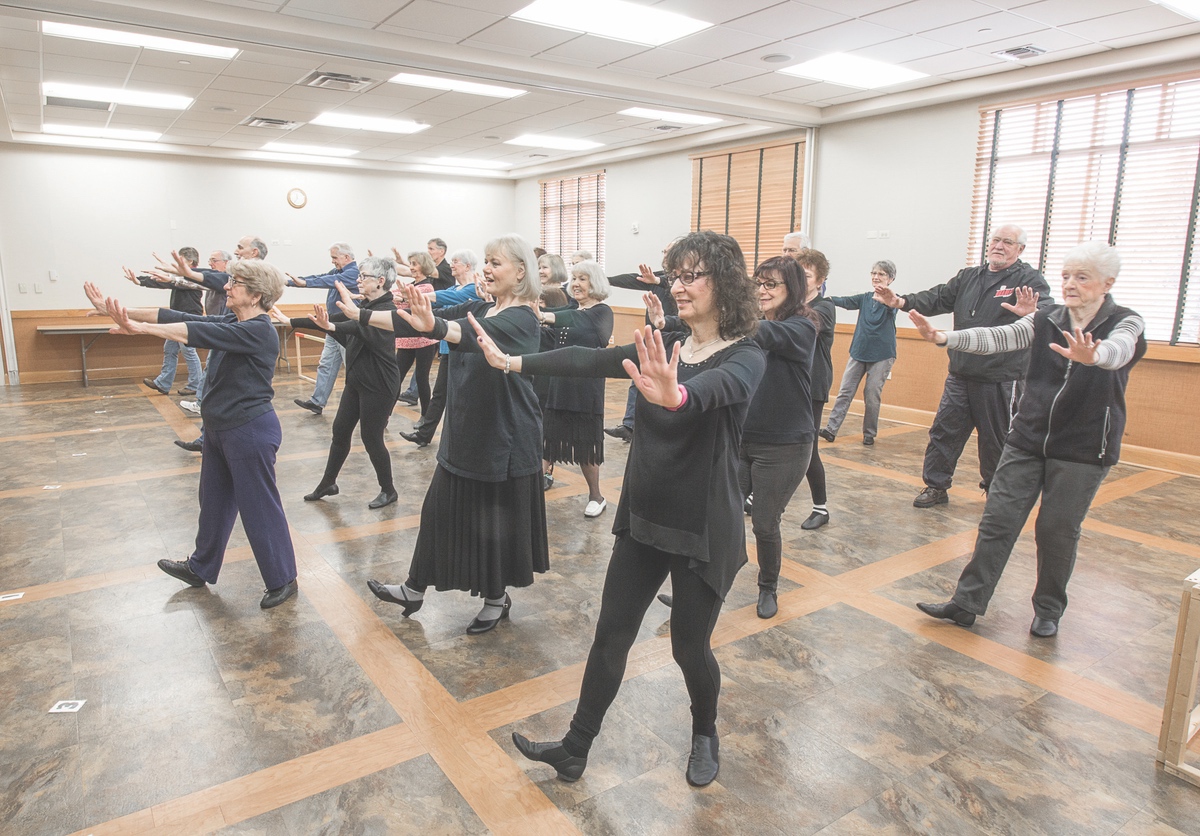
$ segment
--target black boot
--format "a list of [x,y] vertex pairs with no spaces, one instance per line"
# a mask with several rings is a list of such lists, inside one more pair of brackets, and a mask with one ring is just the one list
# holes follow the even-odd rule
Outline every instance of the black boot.
[[518,733],[513,732],[512,737],[514,745],[523,756],[532,761],[545,763],[555,768],[559,779],[568,782],[575,782],[580,778],[587,764],[587,757],[576,757],[569,754],[561,742],[533,742]]

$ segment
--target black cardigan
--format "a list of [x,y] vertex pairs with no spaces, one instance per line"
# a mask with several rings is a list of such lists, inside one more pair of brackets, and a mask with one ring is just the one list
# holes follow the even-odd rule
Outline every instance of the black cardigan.
[[[350,320],[340,313],[329,317],[336,330],[330,335],[346,349],[346,385],[368,392],[397,395],[401,381],[395,353],[395,340],[389,332]],[[395,311],[395,303],[390,293],[385,293],[376,299],[364,301],[361,308],[373,311]],[[324,332],[311,318],[291,318],[290,323],[292,328],[300,328]]]

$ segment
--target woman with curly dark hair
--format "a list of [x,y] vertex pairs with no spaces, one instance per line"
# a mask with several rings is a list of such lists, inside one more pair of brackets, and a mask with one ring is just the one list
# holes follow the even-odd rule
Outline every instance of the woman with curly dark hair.
[[630,651],[648,607],[669,575],[676,603],[671,613],[671,640],[692,704],[692,744],[686,779],[695,787],[714,781],[719,768],[716,723],[721,673],[711,650],[711,637],[723,600],[746,557],[741,493],[737,481],[739,443],[749,404],[766,365],[763,353],[752,338],[758,324],[758,302],[737,242],[728,236],[706,231],[689,234],[669,248],[665,264],[679,313],[691,332],[662,333],[649,327],[635,332],[635,344],[612,348],[569,347],[544,353],[509,357],[479,328],[479,341],[488,363],[507,372],[584,377],[630,377],[639,390],[633,434],[613,530],[616,537],[576,712],[568,734],[560,741],[536,744],[515,733],[513,742],[525,757],[552,765],[563,780],[574,781],[583,773],[590,747],[619,688]]
[[[827,279],[830,266],[825,254],[813,249],[805,249],[795,258],[806,274],[808,291],[805,303],[818,315],[818,338],[811,371],[811,407],[814,426],[821,427],[823,414],[833,380],[833,369],[831,353],[834,336],[836,313],[833,304],[822,295],[822,289]],[[828,524],[830,518],[827,507],[826,476],[817,445],[813,443],[806,477],[809,483],[814,507],[810,515],[801,525],[802,529],[813,530]]]

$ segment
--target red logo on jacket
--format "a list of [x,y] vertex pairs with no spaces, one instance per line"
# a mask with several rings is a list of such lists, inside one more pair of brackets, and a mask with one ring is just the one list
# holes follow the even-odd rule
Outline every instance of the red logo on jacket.
[[1002,284],[995,294],[995,298],[1000,298],[1012,296],[1015,292],[1015,288],[1009,288]]

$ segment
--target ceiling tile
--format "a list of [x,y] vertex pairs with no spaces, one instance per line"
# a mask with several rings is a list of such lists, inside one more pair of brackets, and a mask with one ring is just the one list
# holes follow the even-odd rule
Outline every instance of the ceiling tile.
[[928,30],[923,33],[924,37],[958,47],[971,47],[1005,38],[1017,37],[1045,29],[1041,24],[1008,12],[1001,12],[961,23]]
[[[1048,28],[1013,38],[995,41],[974,47],[973,51],[985,54],[989,54],[1006,49],[1031,44],[1046,50],[1048,54],[1039,58],[1043,61],[1061,59],[1061,51],[1094,44],[1086,39],[1059,29]],[[1028,63],[1027,60],[1019,63]]]
[[653,6],[657,9],[673,12],[714,24],[721,24],[733,19],[757,12],[772,6],[784,4],[786,0],[738,0],[734,2],[727,0],[665,0]]
[[776,72],[769,72],[762,75],[752,77],[720,86],[719,90],[755,96],[761,96],[809,85],[810,81]]
[[66,56],[46,54],[42,56],[42,64],[46,79],[57,80],[61,74],[70,74],[74,76],[95,76],[97,80],[93,83],[101,83],[101,79],[108,79],[119,86],[123,83],[132,65],[132,61],[118,62],[86,58],[74,58]]
[[785,2],[735,19],[723,25],[721,29],[731,29],[769,37],[775,40],[791,38],[848,20],[846,15],[794,2]]
[[290,85],[273,82],[218,76],[211,83],[209,89],[265,95],[278,95],[288,89]]
[[290,0],[280,13],[352,26],[376,26],[394,15],[411,0],[338,0],[334,5],[327,0]]
[[505,15],[449,5],[431,0],[414,0],[378,27],[379,31],[391,32],[453,43],[461,41],[503,19]]
[[955,48],[943,43],[914,35],[878,44],[855,51],[856,55],[895,64],[903,63],[951,51]]
[[942,54],[909,62],[903,66],[934,76],[948,77],[952,74],[974,69],[997,65],[1008,62],[1002,59],[967,50],[955,50]]
[[1013,9],[1015,14],[1052,26],[1064,25],[1145,7],[1145,0],[1089,0],[1085,3],[1074,0],[1042,0]]
[[138,47],[93,42],[76,39],[41,36],[40,49],[45,55],[64,56],[132,64],[142,50]]
[[139,85],[147,83],[178,85],[181,91],[189,91],[193,94],[197,94],[204,89],[213,78],[212,74],[193,72],[181,68],[173,69],[137,66],[129,74],[129,86]]
[[179,69],[184,68],[192,72],[207,72],[214,76],[223,71],[231,65],[230,60],[197,56],[185,56],[180,54],[149,50],[143,50],[137,57],[135,66],[144,67],[159,67],[167,69]]
[[669,49],[675,52],[689,53],[710,60],[740,53],[776,42],[778,38],[722,27],[715,27],[669,43]]
[[327,57],[308,53],[298,50],[285,51],[260,47],[256,49],[244,50],[238,55],[239,59],[261,64],[268,64],[308,68],[319,66]]
[[796,37],[788,39],[788,43],[819,50],[823,53],[840,52],[849,52],[902,37],[907,33],[888,27],[881,26],[862,20],[851,20]]
[[677,73],[667,77],[670,81],[707,86],[714,86],[740,80],[761,74],[753,68],[721,61],[711,63]]
[[491,13],[506,17],[528,5],[531,0],[441,0],[447,5]]
[[1183,37],[1200,33],[1200,23],[1191,23],[1165,30],[1153,30],[1121,38],[1111,39],[1104,42],[1105,46],[1115,49],[1162,41],[1167,37]]
[[41,61],[41,57],[38,52],[34,51],[10,49],[5,49],[2,54],[3,63],[8,66],[31,68],[40,70],[42,65]]
[[803,4],[852,17],[863,17],[882,10],[905,5],[909,0],[805,0]]
[[5,65],[0,65],[0,80],[9,81],[18,81],[36,83],[41,82],[41,72],[35,68],[18,67]]
[[235,60],[219,73],[223,78],[246,79],[294,84],[304,77],[308,73],[303,69],[292,67],[261,64],[243,60]]
[[599,67],[652,50],[647,46],[584,34],[566,43],[539,53],[538,58],[568,58],[573,62],[594,67]]
[[1113,40],[1160,30],[1166,30],[1195,22],[1159,5],[1151,5],[1144,8],[1119,13],[1063,26],[1061,28],[1068,32],[1092,41],[1106,43]]
[[466,46],[474,45],[507,53],[531,56],[579,37],[579,33],[572,32],[505,18],[462,42]]
[[[772,94],[769,98],[803,102],[804,103],[842,96],[863,91],[853,88],[826,82],[818,82],[804,87]],[[873,94],[878,95],[877,90]]]
[[615,70],[657,78],[707,63],[710,59],[694,54],[681,52],[659,47],[641,53],[608,65],[606,69]]
[[[776,42],[769,45],[724,58],[728,62],[738,64],[756,69],[760,72],[772,72],[783,66],[788,66],[803,62],[818,57],[825,53],[820,50],[808,48],[785,42]],[[773,62],[763,62],[762,57],[773,54],[790,56],[787,61]]]
[[944,0],[914,0],[908,3],[865,16],[865,20],[913,34],[940,27],[963,22],[995,13],[995,8],[973,0],[955,0],[949,3]]
[[0,49],[21,49],[35,51],[39,51],[41,37],[39,33],[35,31],[13,29],[8,25],[13,18],[0,18]]

